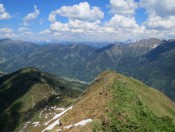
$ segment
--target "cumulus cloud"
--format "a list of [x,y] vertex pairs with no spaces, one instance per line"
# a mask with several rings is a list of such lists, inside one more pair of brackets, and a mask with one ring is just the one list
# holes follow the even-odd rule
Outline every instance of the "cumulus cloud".
[[175,17],[174,16],[170,16],[166,18],[162,18],[158,16],[150,16],[146,22],[144,23],[148,28],[160,30],[171,30],[171,29],[175,30],[175,22],[174,24],[175,20]]
[[[77,5],[69,6],[64,6],[57,10],[50,13],[49,18],[50,23],[50,31],[46,30],[40,33],[45,34],[49,34],[54,36],[58,38],[66,38],[70,40],[71,40],[79,38],[79,42],[82,37],[83,42],[84,41],[90,41],[88,40],[101,41],[122,40],[128,39],[127,37],[132,35],[132,37],[137,36],[138,36],[138,32],[142,34],[145,30],[145,26],[139,26],[136,21],[134,17],[135,10],[137,7],[137,3],[136,3],[132,0],[118,0],[117,2],[113,0],[110,0],[111,6],[110,5],[111,11],[114,14],[112,18],[108,21],[104,23],[103,24],[100,20],[104,17],[104,13],[101,11],[99,7],[90,7],[90,6],[87,2],[83,2]],[[68,22],[67,23],[63,23],[59,21],[57,21],[56,16],[57,15],[63,16],[68,18]]]
[[134,15],[135,11],[135,10],[138,6],[138,4],[133,0],[110,0],[110,5],[111,9],[110,12],[114,14],[122,15],[126,16],[130,16]]
[[104,13],[101,11],[99,7],[93,7],[91,8],[88,2],[82,2],[78,5],[68,6],[64,6],[57,10],[51,12],[48,19],[50,22],[54,22],[58,20],[56,20],[56,15],[65,16],[63,17],[68,17],[70,19],[74,20],[78,20],[93,21],[101,19],[104,17]]
[[0,36],[3,38],[10,38],[15,37],[15,34],[13,33],[13,29],[7,27],[5,28],[0,28]]
[[99,27],[100,21],[98,20],[94,21],[96,22],[92,22],[77,20],[69,20],[69,22],[67,23],[55,22],[51,24],[50,29],[54,31],[58,31],[63,32],[67,31],[72,32],[83,32],[98,31],[100,27],[100,25]]
[[54,31],[69,31],[68,26],[68,24],[67,23],[55,22],[50,25],[50,29]]
[[40,13],[40,11],[38,10],[36,5],[34,5],[34,12],[28,14],[23,18],[24,24],[25,25],[27,25],[28,22],[33,20],[37,18]]
[[[80,41],[84,40],[85,41],[93,40],[96,41],[101,41],[122,40],[128,39],[129,35],[131,38],[131,33],[133,38],[138,37],[138,33],[143,34],[145,30],[145,26],[139,26],[136,21],[133,15],[134,15],[135,9],[137,8],[137,4],[132,0],[126,0],[128,1],[120,0],[117,4],[116,1],[110,0],[111,6],[111,12],[114,13],[113,17],[108,21],[104,23],[103,23],[99,20],[104,17],[104,13],[97,7],[90,7],[90,6],[87,2],[81,3],[77,5],[71,6],[64,6],[57,10],[50,13],[49,18],[49,20],[51,23],[49,32],[48,30],[42,32],[42,34],[51,34],[56,37],[60,38],[61,37],[65,39],[66,38],[70,40],[72,40],[75,38],[79,38],[79,42]],[[69,19],[67,23],[63,23],[59,21],[57,21],[56,16],[57,15],[64,16],[68,18]],[[117,8],[119,8],[119,11],[117,12]],[[81,37],[83,39],[81,40],[80,39]]]
[[[140,0],[139,3],[134,0],[110,0],[110,6],[109,11],[113,16],[107,21],[103,22],[100,20],[104,18],[104,14],[99,7],[91,7],[88,2],[82,2],[78,4],[71,6],[64,6],[50,13],[48,19],[50,22],[50,27],[48,27],[44,30],[39,32],[33,32],[25,26],[19,28],[15,31],[9,28],[4,28],[0,29],[0,36],[8,36],[15,37],[18,39],[22,39],[30,41],[55,41],[53,42],[59,41],[63,41],[67,40],[72,41],[107,41],[122,41],[130,39],[136,39],[148,38],[152,37],[163,38],[166,36],[175,36],[175,23],[174,25],[175,18],[174,13],[175,15],[174,9],[175,11],[173,0]],[[136,20],[134,15],[135,11],[138,7],[138,5],[146,9],[148,16],[147,20],[142,24],[138,24]],[[27,24],[31,21],[37,18],[40,12],[35,5],[34,7],[34,12],[27,14],[23,19],[24,23]],[[68,21],[64,22],[57,20],[57,16],[66,17]],[[38,19],[40,24],[44,23],[44,19]],[[0,12],[5,12],[4,8],[0,7]],[[16,36],[14,36],[13,32],[17,32]]]
[[118,29],[119,29],[122,28],[120,29],[126,28],[133,29],[138,27],[138,25],[135,20],[134,17],[131,18],[120,15],[114,15],[109,22],[106,23],[106,26],[108,26],[112,27],[117,30]]
[[175,1],[173,0],[141,0],[141,6],[147,9],[148,13],[157,15],[161,17],[174,16],[175,14]]
[[175,23],[174,25],[175,19],[175,4],[174,0],[141,0],[140,5],[147,10],[148,15],[148,19],[146,20],[144,24],[148,29],[152,29],[160,31],[165,31],[169,30],[169,32],[173,32],[171,31],[175,30]]
[[115,15],[107,22],[106,22],[103,28],[104,31],[107,32],[113,32],[115,35],[117,32],[117,36],[124,39],[126,38],[126,36],[130,38],[138,35],[139,34],[143,34],[145,31],[145,26],[139,26],[136,21],[134,17],[127,17],[120,15]]
[[7,12],[5,10],[4,5],[0,3],[0,20],[6,19],[10,19],[11,17],[11,15]]
[[97,31],[98,30],[100,26],[99,27],[100,22],[101,21],[97,20],[94,22],[86,22],[78,20],[72,20],[70,21],[68,26],[71,28],[76,30],[77,29],[83,29],[85,31]]
[[[101,22],[100,20],[104,17],[104,13],[101,11],[99,7],[91,7],[88,2],[82,2],[78,4],[71,6],[64,6],[57,10],[51,12],[48,19],[51,23],[50,26],[50,30],[48,30],[48,29],[40,33],[43,34],[48,34],[53,33],[51,34],[55,37],[58,37],[59,35],[59,39],[61,37],[65,39],[65,37],[71,37],[69,38],[73,39],[73,37],[78,37],[82,36],[84,37],[89,34],[94,32],[95,33],[99,32],[101,29],[101,25],[100,27]],[[67,23],[63,23],[59,21],[57,21],[56,16],[58,15],[63,16],[68,18],[68,22]]]
[[110,20],[105,23],[101,29],[102,31],[115,34],[117,38],[124,39],[125,39],[130,36],[131,36],[134,38],[135,35],[140,33],[141,34],[145,32],[145,26],[141,25],[141,26],[137,24],[137,23],[134,16],[135,12],[135,11],[138,7],[139,4],[133,0],[110,0],[110,10],[109,12],[113,14],[112,18]]

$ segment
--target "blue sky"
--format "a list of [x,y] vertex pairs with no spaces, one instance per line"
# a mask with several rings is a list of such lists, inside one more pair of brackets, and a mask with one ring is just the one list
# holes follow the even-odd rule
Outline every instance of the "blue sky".
[[139,39],[154,37],[161,38],[167,38],[174,37],[175,31],[175,5],[173,0],[134,0],[84,0],[86,1],[78,0],[32,0],[28,1],[20,0],[0,0],[0,34],[1,38],[5,38],[20,39],[28,41],[44,42],[67,41],[124,41],[130,39],[134,40]]

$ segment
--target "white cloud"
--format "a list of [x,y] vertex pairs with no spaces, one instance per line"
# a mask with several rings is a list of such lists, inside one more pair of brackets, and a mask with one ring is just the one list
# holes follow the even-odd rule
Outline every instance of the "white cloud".
[[69,20],[69,22],[67,23],[55,22],[51,24],[50,29],[54,31],[65,32],[67,31],[72,32],[85,32],[98,31],[100,28],[99,23],[100,25],[100,21],[98,20],[97,20],[94,22],[83,21],[77,20]]
[[29,21],[31,21],[37,18],[40,13],[40,11],[38,10],[36,5],[34,5],[34,12],[28,14],[23,18],[24,24],[25,25],[27,25]]
[[120,15],[114,15],[109,21],[102,25],[102,23],[98,20],[94,22],[83,21],[77,20],[69,20],[67,23],[55,22],[51,24],[50,28],[52,32],[53,37],[57,37],[60,39],[67,39],[70,41],[115,41],[120,40],[135,39],[140,37],[141,35],[143,38],[143,34],[150,34],[145,31],[145,27],[143,26],[139,26],[136,22],[134,18],[135,17],[127,17]]
[[5,8],[4,8],[3,4],[0,3],[0,20],[6,19],[10,19],[11,17],[11,15],[7,12],[5,12]]
[[134,15],[135,11],[135,10],[138,6],[138,4],[133,0],[110,0],[110,5],[111,9],[110,12],[114,14],[122,15],[126,16],[130,16]]
[[68,17],[69,19],[76,20],[93,21],[102,19],[104,17],[104,13],[101,11],[99,7],[93,7],[91,8],[88,2],[82,2],[78,5],[68,6],[64,6],[57,10],[51,12],[48,19],[50,22],[54,22],[58,20],[56,20],[56,15],[65,16],[63,17]]
[[19,32],[31,31],[30,30],[30,29],[26,27],[20,27],[16,30]]
[[[83,41],[89,41],[90,39],[93,40],[95,35],[95,33],[97,37],[97,33],[100,32],[101,28],[100,24],[101,24],[100,18],[101,20],[104,16],[104,13],[101,11],[99,7],[90,7],[89,3],[85,2],[81,2],[80,4],[71,6],[64,6],[57,10],[51,12],[49,16],[49,21],[51,22],[50,29],[51,30],[46,30],[40,33],[43,34],[50,34],[51,37],[51,34],[53,38],[59,38],[60,41],[68,40],[73,41],[77,41],[77,38],[79,38],[79,41],[85,40]],[[68,22],[67,23],[63,23],[59,21],[57,21],[56,16],[58,15],[63,16],[68,18]]]
[[54,31],[69,31],[68,26],[68,24],[67,23],[55,22],[50,25],[50,29]]
[[107,31],[112,31],[113,28],[114,32],[117,32],[123,34],[130,34],[132,37],[133,33],[138,33],[136,34],[143,33],[145,31],[145,27],[143,26],[139,26],[136,21],[134,17],[127,17],[120,15],[115,15],[106,23],[105,24],[104,29]]
[[0,28],[0,32],[3,33],[12,33],[13,31],[13,29],[9,28]]
[[[38,32],[32,32],[32,29],[27,28],[23,25],[14,31],[9,28],[0,28],[0,37],[8,37],[30,41],[65,41],[67,40],[72,42],[77,41],[81,42],[82,41],[122,41],[130,39],[137,39],[148,38],[152,37],[163,38],[166,36],[175,36],[175,17],[173,13],[175,9],[172,0],[159,0],[161,1],[155,0],[141,0],[140,5],[146,9],[148,14],[148,19],[141,25],[138,24],[134,17],[135,11],[138,7],[138,3],[133,0],[110,0],[110,7],[109,12],[113,14],[109,21],[103,22],[101,20],[104,16],[104,14],[99,7],[92,7],[86,2],[82,2],[79,4],[71,6],[64,6],[57,10],[51,12],[48,19],[51,22],[49,27],[46,29],[37,33]],[[35,5],[34,8],[34,12],[28,14],[23,18],[24,24],[28,24],[30,20],[31,21],[37,18],[40,12]],[[57,15],[68,18],[68,22],[64,23],[56,19]],[[44,18],[38,19],[40,24],[44,23]],[[0,7],[0,12],[5,12],[5,8]],[[18,32],[15,36],[14,32]]]
[[[175,30],[175,23],[174,25],[175,19],[175,4],[174,0],[141,0],[140,5],[147,10],[148,15],[148,19],[144,22],[144,25],[149,29],[151,29],[156,30],[165,34],[165,35],[171,33]],[[168,30],[169,32],[169,33],[167,32]]]
[[4,33],[6,34],[2,34],[1,37],[6,38],[13,38],[17,36],[13,33]]
[[175,16],[171,16],[164,18],[158,17],[160,16],[156,16],[152,15],[154,16],[150,16],[146,22],[144,24],[145,26],[151,29],[164,30],[170,30],[168,31],[172,30],[175,30]]
[[106,26],[108,26],[112,27],[117,30],[117,29],[122,28],[120,29],[126,28],[133,29],[138,27],[138,26],[134,18],[133,17],[131,18],[120,15],[114,15],[109,22],[106,23]]
[[82,29],[86,32],[87,31],[98,31],[99,27],[100,29],[99,23],[100,25],[100,21],[98,20],[97,20],[94,22],[86,22],[78,20],[72,20],[70,21],[68,27],[69,25],[69,28],[77,30],[75,29]]
[[15,34],[13,33],[13,29],[7,27],[5,28],[0,28],[0,36],[3,38],[10,38],[15,37]]
[[147,9],[148,13],[157,15],[161,17],[174,16],[175,14],[175,1],[173,0],[141,0],[141,6]]
[[42,35],[46,34],[50,34],[53,33],[49,30],[51,29],[45,29],[45,30],[39,33],[40,34],[44,34]]

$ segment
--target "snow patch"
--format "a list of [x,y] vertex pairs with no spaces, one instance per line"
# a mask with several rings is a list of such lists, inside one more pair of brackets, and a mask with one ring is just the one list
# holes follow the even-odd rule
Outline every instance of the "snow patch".
[[46,108],[44,108],[44,110],[40,112],[39,117],[40,119],[42,114],[42,113],[48,109]]
[[63,108],[55,108],[54,110],[58,111],[58,110],[62,111],[66,110]]
[[57,114],[50,120],[43,125],[47,125],[52,121],[60,117],[64,114],[69,110],[73,108],[73,106],[72,106],[67,109],[58,114]]
[[74,126],[83,126],[87,124],[88,123],[92,122],[94,120],[90,119],[87,119],[83,120],[75,124]]
[[155,45],[152,45],[151,49],[152,47],[153,49],[157,47],[157,44],[153,44]]
[[35,126],[33,127],[37,127],[39,125],[39,121],[31,123]]
[[49,108],[54,109],[57,108],[55,107],[57,106],[53,106]]
[[90,119],[86,119],[84,120],[83,120],[73,125],[72,124],[68,126],[65,126],[64,129],[70,129],[72,127],[83,126],[87,124],[88,123],[92,122],[94,120]]
[[64,129],[69,129],[75,125],[70,124],[72,125],[66,126],[65,125]]
[[51,130],[57,125],[60,125],[59,119],[57,120],[46,128],[42,131],[42,132],[46,131]]
[[31,122],[29,121],[25,123],[23,129],[27,128],[28,126]]
[[29,121],[24,124],[27,124],[32,123]]

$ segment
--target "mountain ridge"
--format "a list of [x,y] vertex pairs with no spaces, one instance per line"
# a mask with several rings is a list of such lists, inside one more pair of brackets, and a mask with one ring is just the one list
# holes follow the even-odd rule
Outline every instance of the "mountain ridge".
[[[0,106],[1,104],[0,113],[0,127],[2,131],[8,131],[12,130],[17,126],[26,120],[31,118],[36,112],[47,105],[54,103],[60,105],[65,106],[73,102],[75,98],[77,98],[83,92],[87,85],[79,83],[74,81],[70,82],[63,79],[59,77],[52,75],[48,73],[40,72],[39,69],[33,68],[23,68],[13,73],[5,75],[0,78]],[[57,98],[60,98],[60,101],[55,102]]]
[[[59,121],[61,125],[54,126],[51,130],[54,131],[60,130],[61,131],[69,131],[73,132],[82,131],[86,132],[93,131],[150,131],[148,130],[157,131],[162,131],[167,130],[171,131],[175,130],[175,125],[173,124],[175,117],[175,104],[160,92],[154,89],[148,87],[139,81],[135,79],[126,77],[122,75],[115,72],[108,71],[101,74],[96,79],[82,96],[65,115],[62,116]],[[92,122],[81,126],[75,125],[76,123],[87,120]]]

